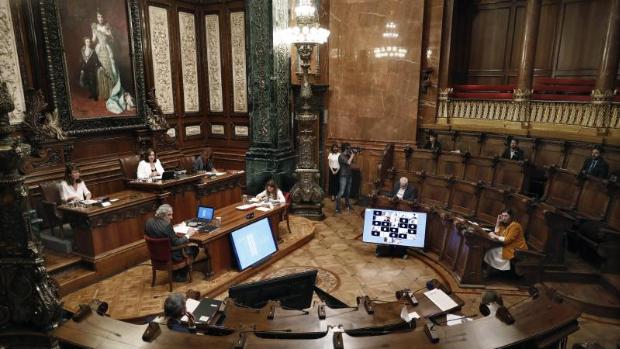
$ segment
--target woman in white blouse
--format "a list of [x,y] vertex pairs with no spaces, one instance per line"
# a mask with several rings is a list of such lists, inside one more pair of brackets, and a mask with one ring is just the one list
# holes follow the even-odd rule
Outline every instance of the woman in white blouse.
[[70,202],[75,201],[86,200],[91,199],[91,192],[87,188],[83,180],[80,179],[80,174],[79,167],[74,164],[69,164],[66,168],[65,174],[65,178],[60,184],[60,197],[63,202]]
[[328,155],[329,177],[329,184],[328,189],[331,196],[331,200],[335,202],[335,197],[338,193],[339,185],[339,178],[338,174],[340,169],[340,165],[338,161],[340,154],[338,145],[334,143],[331,148],[331,150]]
[[256,198],[259,200],[268,200],[274,202],[285,203],[286,200],[282,192],[278,187],[274,180],[269,180],[265,186],[265,190],[257,195]]
[[137,179],[147,179],[153,177],[158,177],[162,175],[164,171],[160,161],[156,158],[156,154],[153,149],[149,148],[145,153],[144,159],[140,161],[137,170]]

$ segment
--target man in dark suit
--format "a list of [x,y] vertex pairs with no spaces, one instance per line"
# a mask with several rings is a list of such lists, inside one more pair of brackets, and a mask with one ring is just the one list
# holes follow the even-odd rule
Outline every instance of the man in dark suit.
[[435,133],[431,132],[429,135],[429,141],[424,145],[424,149],[426,149],[436,151],[441,151],[441,143],[437,140],[437,136]]
[[[173,210],[171,206],[167,204],[163,204],[156,209],[155,217],[149,218],[146,223],[145,230],[145,234],[152,238],[169,238],[172,246],[176,246],[184,244],[188,242],[188,238],[184,236],[182,237],[177,236],[171,223],[173,215]],[[174,271],[174,278],[176,282],[183,282],[187,280],[188,267]],[[186,254],[194,259],[198,253],[198,247],[194,246],[191,246],[184,249]],[[181,250],[176,250],[171,253],[172,260],[177,261],[183,259],[183,254]]]
[[585,160],[581,170],[581,173],[585,175],[589,175],[606,179],[608,176],[609,167],[605,160],[601,157],[601,149],[598,147],[594,147],[592,151],[591,157]]
[[409,201],[414,201],[417,197],[417,190],[413,187],[408,185],[408,177],[401,177],[399,181],[395,186],[391,194],[392,198],[397,199]]
[[524,154],[523,150],[519,148],[519,141],[516,139],[512,139],[510,142],[510,147],[506,148],[502,155],[502,158],[518,161],[523,161],[524,159]]
[[[193,315],[186,310],[186,300],[185,296],[179,293],[171,293],[166,299],[164,303],[164,314],[167,320],[166,324],[169,329],[173,331],[185,333],[196,333],[195,320]],[[183,324],[181,320],[184,315],[188,317],[187,325]]]

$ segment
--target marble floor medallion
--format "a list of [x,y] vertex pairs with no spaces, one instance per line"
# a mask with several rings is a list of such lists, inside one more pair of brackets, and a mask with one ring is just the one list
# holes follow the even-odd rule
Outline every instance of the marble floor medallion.
[[274,272],[268,274],[263,277],[262,280],[283,276],[291,274],[303,272],[311,270],[316,269],[318,270],[316,286],[327,292],[331,292],[337,290],[340,285],[340,280],[336,274],[326,269],[318,267],[304,266],[294,266],[292,267],[285,267],[281,268]]

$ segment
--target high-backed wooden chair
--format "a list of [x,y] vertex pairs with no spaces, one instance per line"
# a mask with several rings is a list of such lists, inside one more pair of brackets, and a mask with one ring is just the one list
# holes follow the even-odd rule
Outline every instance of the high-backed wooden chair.
[[[193,280],[191,275],[193,258],[185,253],[184,248],[189,245],[185,244],[176,246],[171,246],[170,239],[166,238],[151,238],[145,235],[144,238],[148,247],[152,268],[152,287],[154,287],[156,278],[156,270],[164,270],[168,271],[169,283],[169,290],[172,291],[172,277],[173,271],[181,269],[187,266],[189,269],[188,275],[190,284]],[[172,251],[176,251],[178,250],[182,251],[183,259],[176,261],[173,260],[171,255]]]
[[137,155],[131,155],[119,158],[120,166],[123,173],[126,179],[135,179],[137,175],[137,171],[138,165],[140,161],[140,157]]
[[193,172],[193,164],[195,157],[196,156],[190,155],[184,155],[180,160],[180,164],[181,168],[187,171],[188,173]]
[[40,184],[39,186],[43,196],[42,205],[42,209],[43,217],[49,226],[52,233],[55,227],[59,227],[59,233],[61,238],[64,238],[64,234],[63,223],[64,223],[62,214],[58,211],[57,207],[61,202],[59,183],[54,181],[55,182],[45,182]]

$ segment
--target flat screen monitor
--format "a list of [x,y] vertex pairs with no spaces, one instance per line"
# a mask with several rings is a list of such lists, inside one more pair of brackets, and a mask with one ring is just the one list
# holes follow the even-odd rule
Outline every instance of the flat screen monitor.
[[311,306],[314,288],[318,271],[316,269],[299,273],[283,276],[251,283],[236,285],[229,289],[229,296],[238,304],[253,308],[260,308],[265,306],[269,300],[278,300],[284,308],[299,309],[305,309]]
[[203,206],[199,205],[197,209],[197,215],[196,215],[199,220],[209,221],[213,219],[215,209],[213,207]]
[[364,215],[363,241],[369,243],[424,248],[427,214],[422,212],[400,211],[381,209],[367,208]]
[[277,251],[276,244],[274,240],[269,219],[266,217],[234,231],[230,235],[239,270],[243,270],[267,258]]

